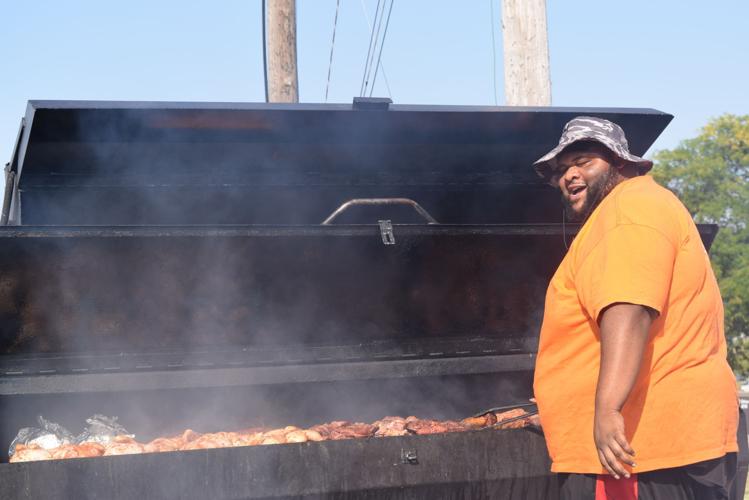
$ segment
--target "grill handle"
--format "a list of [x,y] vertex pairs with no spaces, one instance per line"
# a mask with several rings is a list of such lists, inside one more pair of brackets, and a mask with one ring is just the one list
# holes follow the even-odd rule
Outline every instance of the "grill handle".
[[439,224],[425,209],[414,200],[407,198],[358,198],[347,201],[340,206],[320,224],[325,225],[330,225],[337,217],[350,208],[354,206],[388,206],[399,205],[410,206],[421,216],[425,219],[428,224]]

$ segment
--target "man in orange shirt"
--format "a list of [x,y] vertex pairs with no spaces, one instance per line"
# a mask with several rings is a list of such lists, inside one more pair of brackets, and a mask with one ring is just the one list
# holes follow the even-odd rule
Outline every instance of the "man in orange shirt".
[[565,126],[559,145],[534,164],[538,173],[560,190],[568,218],[584,223],[550,283],[547,293],[535,373],[534,390],[554,472],[559,472],[563,499],[729,499],[736,472],[738,404],[734,377],[726,359],[722,300],[707,254],[689,212],[673,194],[646,175],[653,163],[630,153],[623,130],[614,123],[595,117],[576,117]]

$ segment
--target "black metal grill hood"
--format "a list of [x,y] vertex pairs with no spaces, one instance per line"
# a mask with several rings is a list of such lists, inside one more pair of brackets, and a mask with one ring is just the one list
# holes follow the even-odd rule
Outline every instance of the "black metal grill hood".
[[[315,105],[30,101],[13,167],[18,174],[20,221],[23,225],[262,224],[319,224],[336,207],[351,198],[401,196],[415,199],[442,224],[558,222],[560,217],[558,197],[552,189],[542,186],[529,165],[556,144],[564,123],[580,114],[601,116],[619,123],[625,130],[633,153],[643,155],[673,117],[655,110],[635,109],[398,106],[362,108],[354,105]],[[405,211],[396,222],[422,222]],[[340,222],[361,220],[353,214]]]

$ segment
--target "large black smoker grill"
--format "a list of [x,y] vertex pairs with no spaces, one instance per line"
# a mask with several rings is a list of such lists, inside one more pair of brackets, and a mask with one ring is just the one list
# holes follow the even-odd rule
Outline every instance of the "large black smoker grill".
[[[348,105],[295,105],[30,101],[9,170],[0,241],[0,449],[5,450],[16,432],[42,415],[77,431],[92,413],[114,415],[141,440],[189,428],[205,432],[255,426],[309,425],[340,419],[369,422],[388,415],[459,419],[489,407],[526,401],[532,394],[532,373],[546,285],[577,228],[563,223],[558,193],[535,177],[529,164],[555,144],[564,122],[579,114],[602,116],[623,125],[635,154],[644,154],[672,117],[654,110],[397,106],[373,99]],[[373,498],[556,498],[556,490],[541,432],[526,429],[239,448],[0,465],[0,495],[4,498],[251,498],[309,496]],[[700,230],[708,247],[717,229],[707,225]],[[369,201],[351,203],[328,220],[338,207],[355,198]]]

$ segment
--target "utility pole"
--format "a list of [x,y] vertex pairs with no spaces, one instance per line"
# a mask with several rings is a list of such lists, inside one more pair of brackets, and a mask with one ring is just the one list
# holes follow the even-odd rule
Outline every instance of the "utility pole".
[[264,20],[264,47],[266,90],[266,102],[286,102],[293,103],[298,102],[298,83],[296,37],[296,17],[295,0],[262,0],[265,13]]
[[502,0],[502,22],[504,49],[504,68],[506,104],[512,106],[551,106],[551,87],[549,71],[549,59],[546,8],[546,0]]

